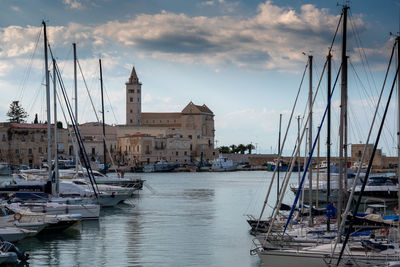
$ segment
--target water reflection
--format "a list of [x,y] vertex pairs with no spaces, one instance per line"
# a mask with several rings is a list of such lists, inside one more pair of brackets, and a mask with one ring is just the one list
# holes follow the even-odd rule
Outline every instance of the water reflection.
[[189,199],[207,201],[213,201],[215,193],[215,190],[213,189],[185,189],[183,193],[183,196],[189,198]]
[[22,249],[29,251],[31,255],[30,266],[255,266],[259,266],[260,262],[257,257],[250,256],[251,238],[248,234],[248,227],[242,215],[258,189],[265,184],[265,177],[254,171],[243,176],[237,173],[194,173],[144,174],[142,178],[155,190],[151,191],[145,188],[139,195],[114,208],[103,209],[99,220],[83,221],[78,231],[56,235],[47,235],[25,240],[17,245]]

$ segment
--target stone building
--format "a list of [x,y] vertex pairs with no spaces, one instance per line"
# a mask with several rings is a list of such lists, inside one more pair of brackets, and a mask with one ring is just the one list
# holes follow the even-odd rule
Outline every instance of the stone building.
[[[42,162],[47,160],[47,124],[29,124],[11,123],[5,122],[7,123],[0,123],[0,161],[5,161],[12,165],[28,165],[32,167],[41,166]],[[66,149],[68,146],[68,129],[58,128],[58,146],[59,158],[68,157]],[[54,156],[54,125],[51,125],[52,133],[52,153]]]
[[[93,122],[81,124],[80,123],[79,128],[80,134],[83,140],[85,147],[86,151],[90,159],[100,159],[103,161],[104,148],[103,141],[103,129],[101,123]],[[106,153],[107,161],[110,162],[109,154],[108,150],[112,156],[116,153],[118,145],[117,130],[116,126],[109,125],[105,125],[106,141]],[[69,154],[73,156],[73,145],[71,142],[69,145]]]
[[[125,153],[129,153],[129,151],[124,150],[128,142],[135,140],[139,137],[143,139],[152,139],[150,150],[159,152],[150,157],[135,155],[136,161],[144,164],[149,163],[153,163],[158,160],[163,159],[174,162],[184,163],[194,161],[210,161],[216,157],[216,151],[214,148],[214,113],[205,105],[196,105],[191,101],[181,112],[161,113],[147,113],[141,112],[141,84],[137,75],[134,66],[128,81],[126,84],[126,125],[119,125],[117,130],[119,151]],[[156,143],[163,142],[169,143],[172,138],[181,145],[187,144],[187,155],[182,155],[173,148],[166,147],[162,149],[156,149]],[[147,151],[140,149],[141,154]],[[145,135],[140,137],[139,135]]]
[[134,134],[119,138],[119,144],[120,152],[118,156],[118,161],[129,166],[141,166],[163,160],[172,163],[186,164],[190,162],[190,152],[189,147],[190,139],[177,135],[172,135],[160,137],[152,136],[148,134]]
[[[372,166],[373,169],[381,169],[388,168],[389,166],[389,161],[387,160],[385,155],[383,154],[381,149],[377,149],[375,153],[375,154]],[[351,158],[352,164],[357,163],[360,161],[364,150],[365,144],[352,144],[351,147]],[[364,162],[364,164],[368,164],[370,158],[373,150],[374,145],[372,144],[367,144],[366,154]]]

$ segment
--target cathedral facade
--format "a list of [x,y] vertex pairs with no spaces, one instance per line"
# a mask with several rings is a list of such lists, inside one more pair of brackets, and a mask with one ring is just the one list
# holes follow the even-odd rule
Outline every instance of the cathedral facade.
[[126,86],[126,125],[118,125],[118,138],[119,160],[129,165],[143,165],[153,163],[161,160],[165,160],[169,162],[183,164],[195,161],[202,162],[210,161],[216,157],[216,151],[214,148],[214,138],[215,134],[214,121],[214,113],[204,104],[199,106],[190,101],[181,112],[159,113],[146,113],[141,111],[142,91],[141,84],[137,75],[134,66]]

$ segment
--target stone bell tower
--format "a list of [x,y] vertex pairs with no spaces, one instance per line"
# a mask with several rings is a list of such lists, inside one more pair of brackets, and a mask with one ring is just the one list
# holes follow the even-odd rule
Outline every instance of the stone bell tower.
[[127,83],[126,84],[126,125],[142,125],[141,118],[141,85],[138,78],[134,67],[133,66],[131,74]]

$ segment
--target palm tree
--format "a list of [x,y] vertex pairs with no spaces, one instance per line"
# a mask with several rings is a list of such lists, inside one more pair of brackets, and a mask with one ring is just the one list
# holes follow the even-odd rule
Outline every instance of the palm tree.
[[248,151],[249,154],[251,154],[252,150],[255,149],[255,146],[251,144],[248,144],[246,147]]
[[241,144],[239,144],[237,148],[238,152],[239,150],[241,154],[245,154],[244,153],[247,149],[247,147],[245,145]]
[[230,153],[230,148],[227,146],[222,146],[217,149],[219,149],[219,153],[226,154]]
[[238,149],[236,145],[232,144],[230,147],[231,151],[231,153],[237,153],[238,151]]

